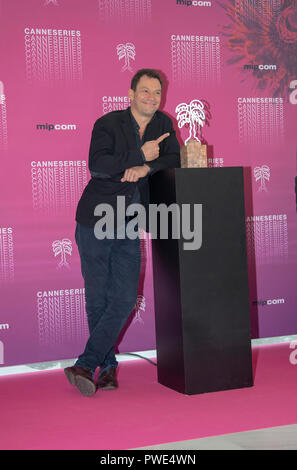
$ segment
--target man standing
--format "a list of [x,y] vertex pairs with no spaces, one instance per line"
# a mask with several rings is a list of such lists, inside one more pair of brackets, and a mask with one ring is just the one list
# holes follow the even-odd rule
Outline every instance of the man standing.
[[[139,238],[117,237],[115,233],[106,233],[106,238],[100,239],[95,237],[94,227],[99,218],[94,215],[95,206],[102,203],[110,204],[116,213],[118,196],[125,196],[125,207],[134,202],[141,203],[148,212],[149,197],[148,176],[159,170],[167,168],[175,168],[180,166],[178,142],[176,138],[171,119],[159,110],[163,83],[159,73],[152,69],[140,69],[132,79],[129,94],[131,105],[127,110],[111,112],[98,119],[95,123],[92,134],[89,157],[89,168],[92,177],[85,189],[78,204],[76,216],[76,239],[81,260],[81,268],[85,284],[86,310],[90,335],[84,351],[78,358],[75,365],[64,370],[69,382],[77,387],[82,395],[92,396],[98,388],[104,390],[117,388],[118,384],[116,377],[117,364],[114,348],[114,344],[134,307],[137,295],[141,258]],[[95,370],[99,366],[101,371],[95,381]]]

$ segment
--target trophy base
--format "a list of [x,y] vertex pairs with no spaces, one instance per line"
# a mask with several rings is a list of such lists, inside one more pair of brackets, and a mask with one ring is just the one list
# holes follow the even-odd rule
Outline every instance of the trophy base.
[[207,168],[207,146],[202,144],[195,140],[190,140],[187,144],[182,147],[181,148],[180,152],[181,168]]

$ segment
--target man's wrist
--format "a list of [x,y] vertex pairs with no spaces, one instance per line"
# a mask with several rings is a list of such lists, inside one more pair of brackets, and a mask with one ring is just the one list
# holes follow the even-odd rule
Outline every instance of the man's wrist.
[[149,174],[151,172],[152,168],[148,165],[145,163],[143,166],[148,170],[147,174]]

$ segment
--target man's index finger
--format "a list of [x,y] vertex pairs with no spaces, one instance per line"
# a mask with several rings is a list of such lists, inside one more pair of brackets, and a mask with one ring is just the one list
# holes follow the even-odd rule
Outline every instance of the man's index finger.
[[157,144],[161,143],[162,141],[168,137],[169,137],[170,133],[166,133],[162,135],[157,139],[156,140]]

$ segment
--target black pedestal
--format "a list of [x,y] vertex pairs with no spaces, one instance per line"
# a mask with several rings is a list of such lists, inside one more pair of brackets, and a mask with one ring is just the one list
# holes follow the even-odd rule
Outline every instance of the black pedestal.
[[211,168],[163,170],[151,177],[150,185],[151,203],[179,204],[180,210],[184,204],[202,204],[202,244],[199,250],[184,250],[184,242],[190,240],[168,238],[153,240],[153,262],[158,379],[159,383],[185,394],[193,394],[253,386],[252,370],[249,302],[245,228],[243,179],[243,170],[240,166],[230,168]]

